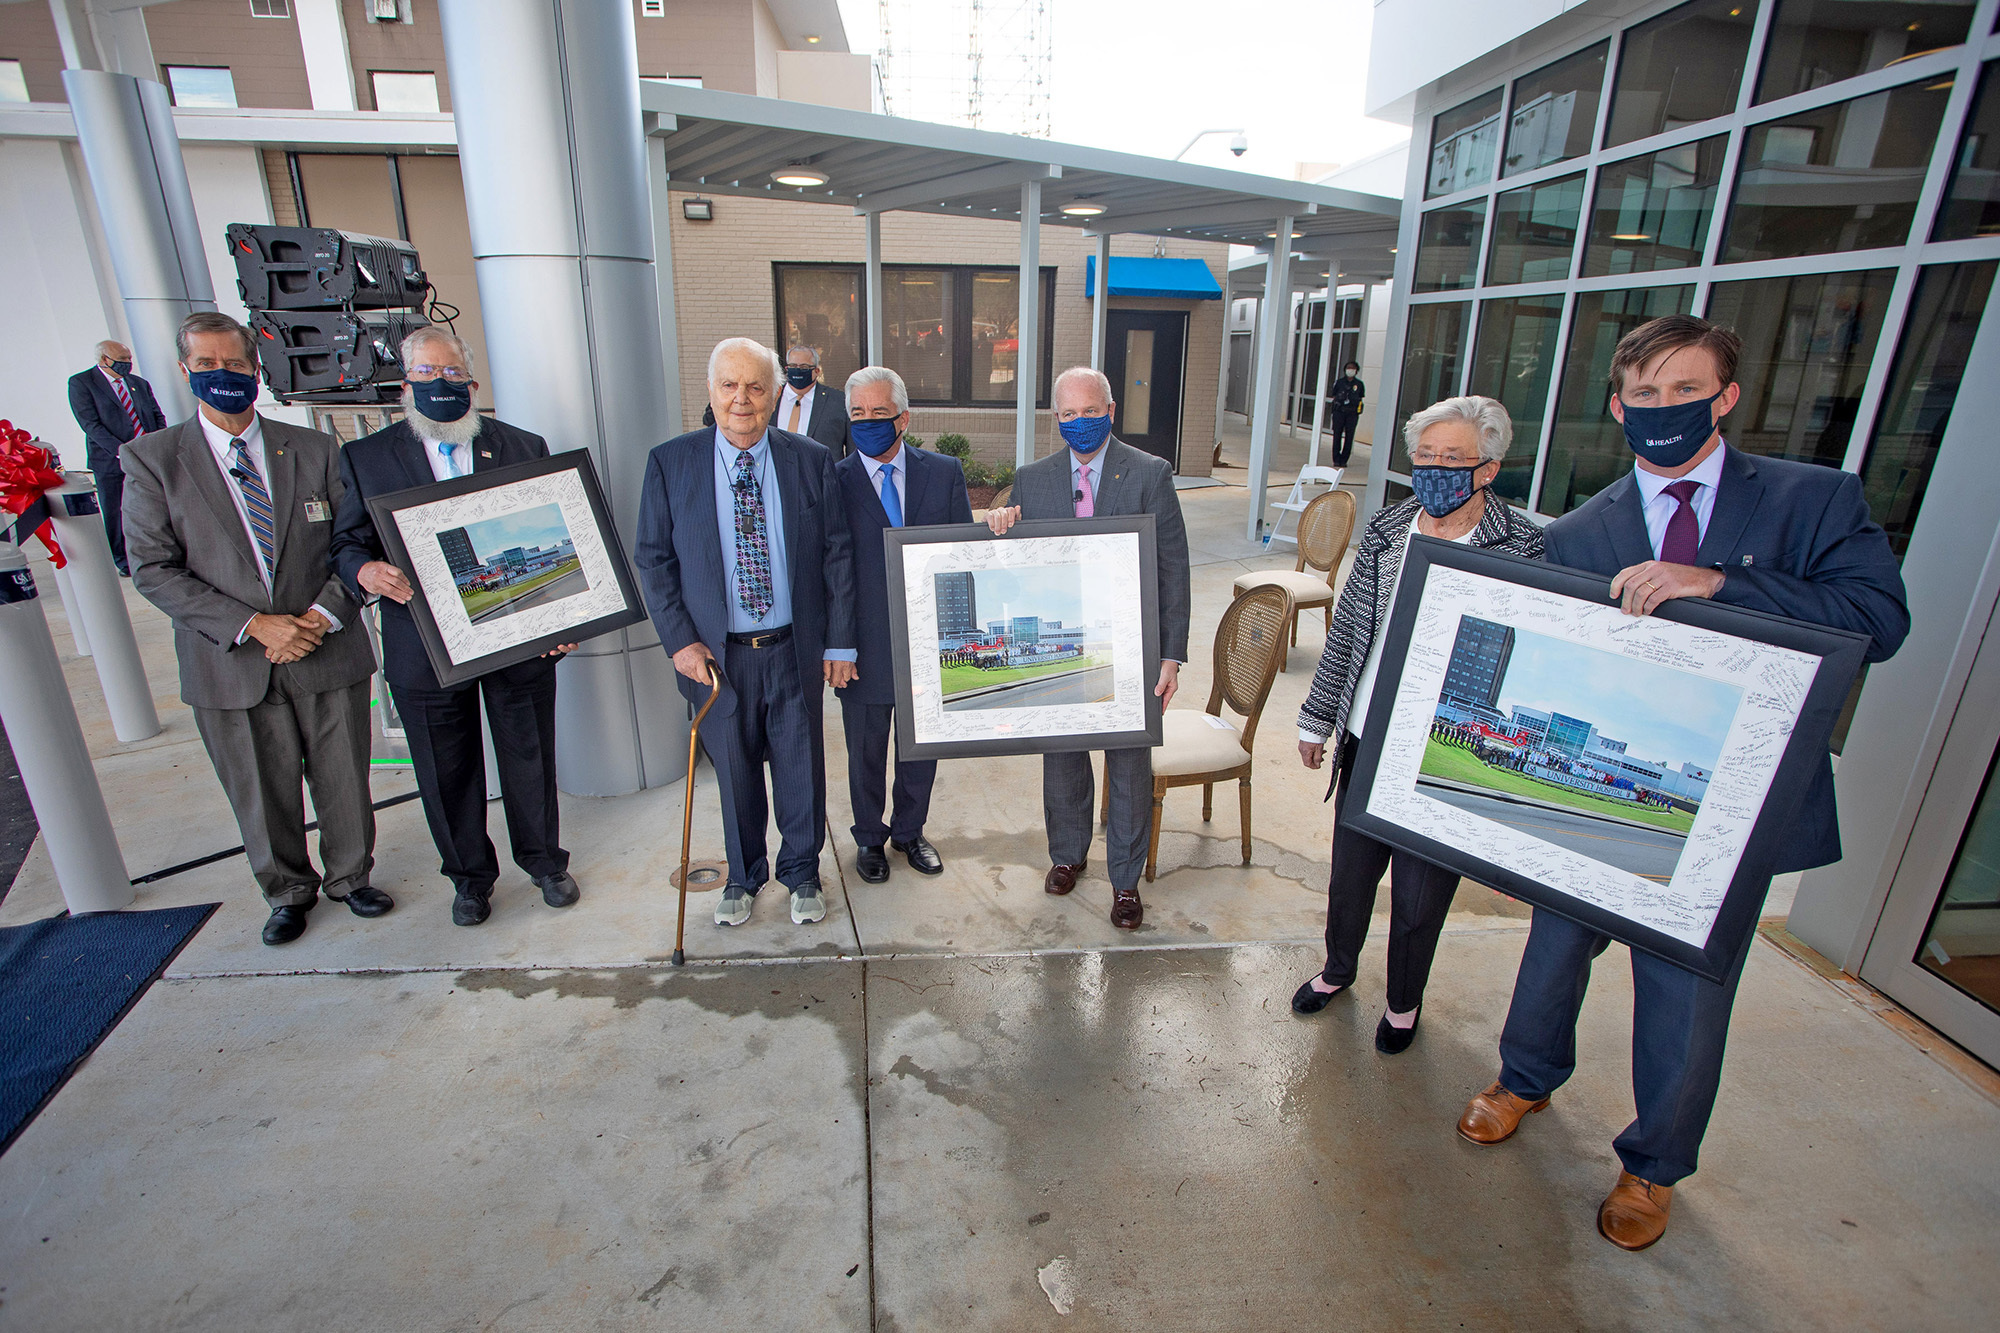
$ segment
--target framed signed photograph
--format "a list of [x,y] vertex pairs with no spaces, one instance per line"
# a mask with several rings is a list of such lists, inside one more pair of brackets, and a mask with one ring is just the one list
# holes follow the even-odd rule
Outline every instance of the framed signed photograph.
[[417,593],[410,606],[432,667],[447,686],[640,621],[645,613],[587,451],[576,451],[370,498],[370,510],[393,563],[407,572]]
[[1833,725],[1862,661],[1866,638],[1699,599],[1672,600],[1648,617],[1626,616],[1606,595],[1608,578],[1420,536],[1407,553],[1357,760],[1346,815],[1356,829],[1714,980],[1725,977],[1748,940],[1788,819],[1825,756]]
[[1160,707],[1152,691],[1160,670],[1154,519],[1145,516],[1018,523],[1002,538],[973,525],[888,529],[884,534],[897,696],[898,754],[906,759],[1154,746],[1161,740]]

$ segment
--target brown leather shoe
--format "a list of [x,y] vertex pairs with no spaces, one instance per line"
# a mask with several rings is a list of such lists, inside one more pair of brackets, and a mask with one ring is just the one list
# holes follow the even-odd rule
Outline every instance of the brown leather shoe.
[[1120,929],[1135,930],[1143,923],[1143,906],[1138,889],[1134,888],[1114,890],[1114,899],[1110,914],[1111,923]]
[[1489,1146],[1503,1142],[1514,1134],[1525,1116],[1545,1109],[1549,1104],[1548,1097],[1532,1102],[1517,1096],[1497,1081],[1469,1102],[1457,1125],[1459,1135],[1473,1143]]
[[1659,1241],[1667,1227],[1674,1187],[1655,1184],[1622,1170],[1615,1187],[1599,1207],[1598,1230],[1608,1241],[1628,1251],[1642,1250]]
[[1074,865],[1054,864],[1045,876],[1045,892],[1052,895],[1065,895],[1071,892],[1087,863],[1081,863]]

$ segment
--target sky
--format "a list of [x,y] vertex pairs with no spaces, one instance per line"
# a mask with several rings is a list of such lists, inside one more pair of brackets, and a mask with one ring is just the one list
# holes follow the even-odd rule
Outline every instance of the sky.
[[1627,754],[1678,768],[1686,761],[1712,771],[1740,700],[1741,690],[1685,672],[1643,663],[1615,654],[1519,630],[1500,693],[1499,710],[1506,715],[1517,706],[1564,714],[1597,725],[1600,735],[1627,742]]
[[489,561],[494,555],[517,546],[525,548],[554,545],[568,538],[569,533],[558,504],[549,503],[512,514],[468,524],[466,530],[479,560]]
[[[1243,158],[1231,156],[1228,134],[1205,137],[1183,160],[1291,178],[1299,162],[1350,163],[1407,139],[1407,128],[1362,117],[1363,86],[1373,7],[1371,0],[1164,0],[1138,6],[1127,0],[1047,0],[1053,25],[1052,138],[1063,141],[1171,159],[1202,129],[1244,129],[1250,145]],[[877,45],[875,0],[838,0],[852,51],[874,51]]]
[[976,572],[974,582],[976,608],[980,625],[1001,619],[1005,613],[1013,616],[1034,615],[1072,627],[1083,623],[1083,573],[1080,565],[1056,565]]

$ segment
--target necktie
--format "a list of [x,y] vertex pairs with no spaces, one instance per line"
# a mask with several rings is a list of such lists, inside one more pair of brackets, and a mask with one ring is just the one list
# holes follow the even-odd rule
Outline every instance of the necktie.
[[244,440],[237,438],[232,440],[235,459],[234,471],[245,503],[246,514],[262,558],[266,578],[274,581],[276,558],[274,511],[268,492]]
[[144,428],[133,401],[126,386],[121,377],[114,375],[109,377],[111,385],[136,434],[143,433]]
[[1077,473],[1079,480],[1075,503],[1075,516],[1081,518],[1094,517],[1094,498],[1090,470],[1086,468],[1080,468]]
[[905,524],[901,503],[894,482],[895,468],[894,464],[883,464],[880,470],[880,496],[883,508],[891,526],[899,528]]
[[802,405],[802,397],[794,397],[786,429],[796,434],[799,429]]
[[735,547],[739,605],[752,619],[760,620],[771,611],[774,600],[771,564],[764,504],[750,451],[739,452],[733,486],[736,533]]
[[1695,481],[1684,479],[1667,486],[1664,493],[1678,501],[1678,507],[1669,520],[1661,544],[1659,559],[1666,563],[1692,565],[1696,563],[1700,537],[1699,522],[1691,502],[1701,484]]
[[441,454],[445,461],[449,478],[456,478],[462,475],[456,455],[457,444],[440,442],[438,446]]

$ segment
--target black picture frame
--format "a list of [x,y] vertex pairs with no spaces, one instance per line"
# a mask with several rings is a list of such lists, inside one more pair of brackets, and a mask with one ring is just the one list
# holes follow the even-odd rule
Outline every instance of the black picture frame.
[[[1716,982],[1728,977],[1748,943],[1794,811],[1823,761],[1834,726],[1863,660],[1867,637],[1701,599],[1672,599],[1648,617],[1605,618],[1603,608],[1616,608],[1604,576],[1417,535],[1405,558],[1344,808],[1353,829]],[[1541,827],[1552,838],[1575,835],[1556,830],[1600,815],[1539,815],[1533,795],[1504,795],[1499,783],[1523,793],[1513,774],[1493,779],[1492,791],[1431,776],[1433,730],[1415,730],[1448,711],[1465,719],[1480,706],[1430,684],[1452,677],[1465,689],[1476,653],[1483,651],[1494,683],[1484,705],[1498,715],[1501,681],[1512,663],[1516,632],[1545,636],[1553,608],[1566,603],[1601,637],[1617,633],[1641,672],[1657,666],[1720,682],[1719,666],[1698,672],[1669,644],[1641,645],[1640,634],[1666,636],[1716,654],[1740,675],[1749,654],[1762,651],[1790,674],[1763,677],[1781,685],[1744,690],[1678,850],[1660,833],[1604,838],[1604,844],[1652,842],[1671,859],[1666,877],[1616,868],[1605,856],[1646,854],[1609,851],[1591,858],[1534,834],[1507,834],[1509,864],[1493,859],[1504,820],[1477,823],[1482,838],[1443,841],[1412,826],[1467,828],[1471,810],[1499,811],[1501,801],[1522,806],[1521,827]],[[1466,743],[1487,771],[1510,764],[1553,789],[1551,769],[1530,764],[1537,753],[1546,758],[1559,728],[1571,743],[1578,718],[1566,718],[1543,733],[1541,749],[1478,733],[1478,721],[1455,721],[1454,743]],[[1708,877],[1709,894],[1729,865],[1710,857],[1733,845],[1733,868],[1701,940],[1651,925],[1686,910],[1690,922],[1708,910],[1680,898],[1683,870]],[[1647,911],[1617,911],[1550,880],[1585,884],[1585,872],[1607,883],[1606,870],[1630,874]],[[1449,630],[1447,616],[1498,584],[1554,597],[1514,598],[1494,593],[1489,604],[1500,607],[1474,631],[1494,643],[1492,626],[1508,630],[1504,646],[1479,647],[1461,620]],[[1819,659],[1795,707],[1789,702],[1804,667],[1770,649]],[[1742,834],[1737,828],[1749,803],[1738,796],[1758,779],[1766,783]],[[1421,615],[1428,621],[1421,667],[1410,664]],[[1516,708],[1507,722],[1519,739],[1537,722]],[[1472,581],[1441,579],[1438,571],[1458,571],[1492,581],[1467,594]],[[1550,804],[1611,804],[1564,791]],[[1662,819],[1679,806],[1645,809],[1636,801],[1630,812]],[[1439,582],[1459,589],[1458,595],[1426,600]],[[1530,839],[1549,851],[1523,855],[1519,840]],[[1789,734],[1771,721],[1789,709]],[[1681,855],[1699,839],[1703,851],[1690,861]],[[1418,796],[1453,814],[1435,816]],[[1521,866],[1544,864],[1540,879]],[[1711,800],[1714,818],[1701,823]],[[1690,764],[1670,778],[1682,782]],[[1589,751],[1595,764],[1608,752]]]
[[[431,665],[442,685],[452,686],[545,654],[562,644],[577,643],[638,623],[647,617],[588,451],[568,450],[535,460],[368,498],[369,509],[390,561],[408,574],[416,595],[408,605]],[[559,506],[577,570],[560,574],[560,559],[543,572],[558,575],[472,619],[445,555],[413,547],[411,537],[438,545],[436,534],[456,514],[463,518],[457,529],[550,504]],[[555,625],[523,638],[507,633],[517,627],[511,622],[481,633],[489,620],[518,615],[529,609],[564,607],[572,598],[569,594],[525,609],[512,604],[570,576],[582,578],[587,599],[571,607],[573,618],[539,614],[534,620]],[[490,651],[476,651],[483,641],[505,639]],[[438,604],[445,603],[448,620],[441,625]]]
[[[883,532],[896,697],[897,748],[900,759],[912,760],[1097,750],[1159,745],[1162,737],[1161,705],[1153,690],[1161,669],[1155,517],[1153,515],[1018,522],[1002,537],[980,524],[891,528]],[[925,546],[989,547],[998,558],[986,565],[958,547],[952,573],[1032,567],[1033,556],[1070,557],[1061,563],[1088,563],[1090,580],[1116,592],[1108,665],[1085,670],[1110,670],[1117,691],[1135,687],[1134,696],[1110,701],[1059,701],[1044,708],[1017,705],[946,710],[942,684],[930,685],[931,671],[913,671],[911,579],[913,565]],[[1096,709],[1109,721],[1123,721],[1128,726],[1071,727],[1079,709]],[[928,619],[916,617],[922,624],[938,625],[933,605]],[[1012,687],[1010,681],[990,689],[996,695]]]

